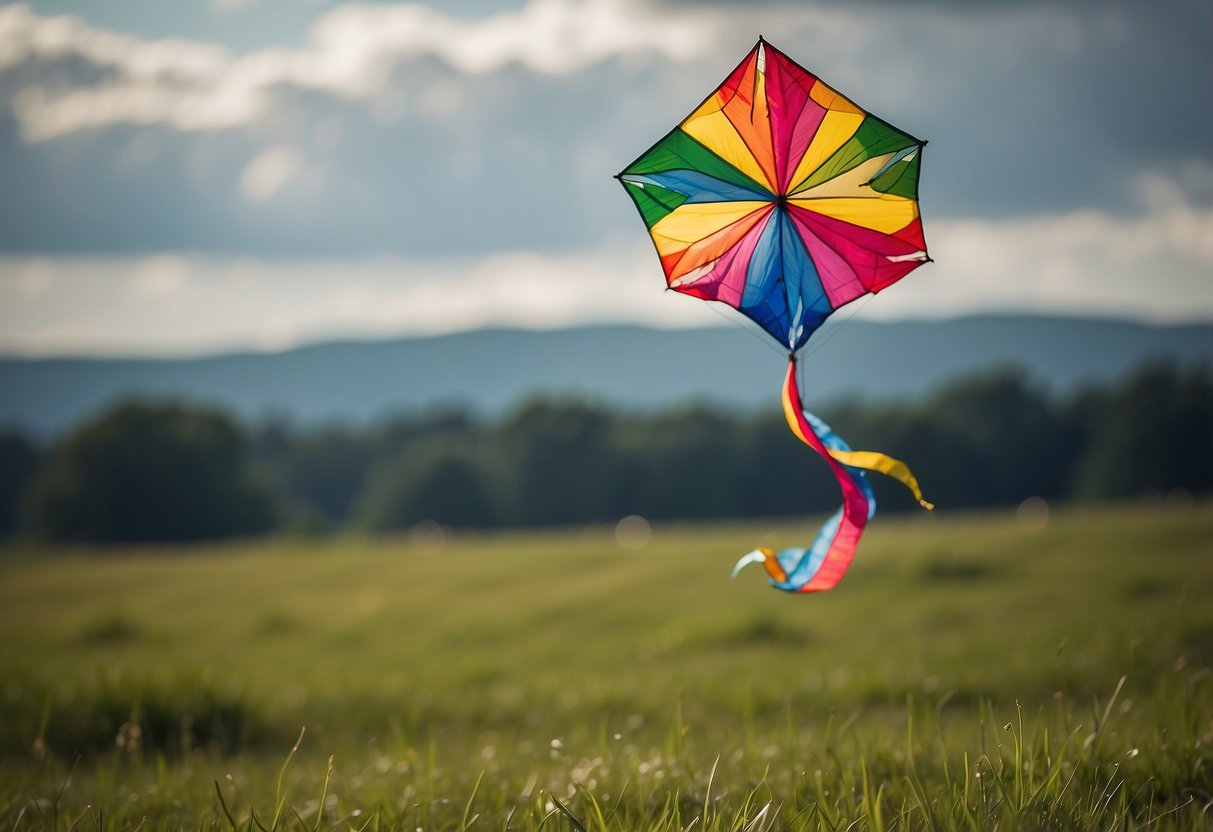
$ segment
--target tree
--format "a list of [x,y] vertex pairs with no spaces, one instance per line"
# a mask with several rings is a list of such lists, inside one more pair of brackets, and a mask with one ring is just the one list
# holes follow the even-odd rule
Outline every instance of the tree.
[[610,520],[618,517],[616,484],[623,458],[618,453],[614,436],[616,417],[605,408],[577,402],[559,403],[539,400],[524,406],[495,431],[492,437],[504,466],[510,520],[520,525],[545,525]]
[[431,521],[448,527],[477,528],[492,525],[496,519],[487,470],[469,443],[440,436],[417,441],[388,464],[372,472],[355,506],[354,515],[357,525],[368,531],[394,531],[408,529],[423,521]]
[[376,427],[359,429],[343,425],[331,425],[301,429],[293,427],[281,418],[265,422],[253,435],[257,461],[271,474],[292,517],[322,527],[333,527],[350,521],[358,498],[377,463],[398,458],[405,448],[417,441],[428,441],[440,435],[470,439],[478,433],[478,427],[466,410],[448,406],[433,409],[418,416],[396,416]]
[[[831,512],[837,508],[841,499],[837,483],[827,463],[792,434],[782,413],[765,408],[749,421],[742,436],[741,471],[741,490],[734,484],[731,489],[745,516],[789,516]],[[837,420],[837,424],[851,426],[850,420]]]
[[0,433],[0,538],[7,537],[18,529],[21,501],[40,463],[41,450],[25,437],[15,432]]
[[275,516],[272,494],[251,475],[244,436],[232,420],[218,411],[179,404],[132,402],[115,407],[77,429],[56,445],[49,461],[31,484],[25,521],[31,532],[48,539],[103,542],[186,541],[260,533],[271,529]]
[[1213,490],[1213,382],[1206,371],[1185,372],[1171,366],[1158,364],[1143,366],[1117,389],[1101,395],[1088,392],[1074,405],[1083,415],[1088,440],[1073,473],[1073,496],[1099,499],[1131,496],[1182,488],[1198,493]]
[[695,405],[633,421],[626,458],[631,459],[628,493],[632,501],[619,514],[640,514],[650,518],[673,519],[715,518],[749,513],[743,503],[746,483],[745,466],[740,445],[738,421],[735,417],[705,405]]

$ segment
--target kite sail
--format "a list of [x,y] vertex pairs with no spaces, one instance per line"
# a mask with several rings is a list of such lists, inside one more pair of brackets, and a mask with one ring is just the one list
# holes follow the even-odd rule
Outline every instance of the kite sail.
[[754,561],[763,563],[775,587],[792,593],[832,589],[847,570],[875,504],[864,470],[875,470],[900,480],[928,510],[916,480],[904,463],[878,453],[852,450],[826,425],[804,409],[796,381],[797,353],[832,313],[847,303],[886,288],[929,260],[918,210],[918,180],[924,142],[868,113],[761,39],[715,91],[674,129],[617,175],[647,225],[670,290],[727,305],[747,316],[790,353],[783,394],[784,411],[791,431],[829,463],[842,491],[843,504],[808,549],[756,550],[740,560],[737,570]]

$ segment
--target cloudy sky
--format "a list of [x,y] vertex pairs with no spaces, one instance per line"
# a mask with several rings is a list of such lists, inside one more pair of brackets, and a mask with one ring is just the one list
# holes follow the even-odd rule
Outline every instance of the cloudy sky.
[[36,0],[0,7],[0,353],[187,354],[235,348],[275,349],[331,337],[440,332],[493,324],[545,327],[596,321],[631,321],[674,326],[722,322],[712,305],[667,292],[642,223],[612,176],[688,113],[732,69],[760,34],[866,108],[929,142],[923,165],[922,211],[933,262],[858,309],[863,318],[945,316],[977,311],[1032,311],[1122,316],[1158,322],[1213,320],[1213,11],[1206,0],[1047,3],[946,0],[834,2],[696,2],[692,0],[526,0],[518,2],[339,3],[322,0],[199,0],[187,2]]

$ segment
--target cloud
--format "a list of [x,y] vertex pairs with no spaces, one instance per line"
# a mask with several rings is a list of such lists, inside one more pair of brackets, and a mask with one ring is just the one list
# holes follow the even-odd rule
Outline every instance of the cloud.
[[[376,257],[292,260],[167,253],[141,257],[0,257],[0,351],[29,354],[186,354],[231,349],[278,349],[327,338],[430,334],[493,325],[550,328],[597,322],[636,322],[665,327],[737,324],[742,318],[724,307],[662,290],[659,268],[649,244],[628,235],[596,248],[560,254],[526,250],[434,258]],[[1208,275],[1213,272],[1213,207],[1192,203],[1174,182],[1149,177],[1134,184],[1152,208],[1138,219],[1088,209],[1032,218],[940,221],[926,225],[934,260],[877,296],[857,302],[839,315],[878,319],[951,316],[991,310],[1117,316],[1161,322],[1207,321],[1213,317],[1213,293],[1208,292]],[[1213,182],[1213,169],[1200,169],[1189,175]]]
[[20,297],[30,300],[39,298],[47,293],[52,287],[54,280],[54,268],[46,258],[30,258],[14,270],[11,280],[11,291]]
[[[1213,160],[1206,137],[1213,132],[1207,47],[1198,34],[1209,10],[1183,1],[1145,10],[1134,4],[988,3],[968,14],[947,3],[661,4],[636,0],[534,0],[513,10],[465,18],[417,3],[340,5],[319,15],[299,46],[264,45],[244,53],[186,40],[152,40],[106,30],[74,18],[40,16],[25,6],[0,7],[0,252],[127,256],[176,250],[265,258],[363,258],[386,252],[405,259],[524,250],[555,254],[596,249],[607,239],[642,236],[633,211],[610,176],[679,121],[763,34],[884,119],[932,140],[924,158],[923,211],[929,223],[945,220],[1012,220],[1090,209],[1135,222],[1152,209],[1134,182],[1151,175],[1175,181],[1182,166]],[[1185,185],[1185,199],[1202,205],[1213,197]]]
[[[264,260],[169,252],[145,257],[79,257],[47,258],[0,257],[0,350],[27,354],[96,353],[184,354],[222,349],[280,349],[320,338],[389,336],[401,333],[425,334],[496,325],[548,328],[599,321],[634,320],[669,326],[704,324],[720,320],[707,309],[654,288],[650,246],[643,243],[561,255],[524,251],[503,252],[480,258],[405,259],[389,256],[344,260]],[[29,272],[37,269],[44,284],[38,293],[28,292]]]
[[170,254],[163,254],[143,258],[134,264],[130,271],[130,276],[125,285],[133,299],[149,298],[154,299],[182,294],[191,281],[191,269],[189,261],[182,256]]
[[40,17],[23,4],[0,8],[0,69],[77,61],[91,67],[93,77],[66,84],[53,72],[20,88],[12,98],[13,110],[26,141],[35,142],[113,124],[164,124],[183,131],[228,129],[267,115],[277,88],[288,87],[352,98],[372,99],[381,89],[398,63],[433,57],[464,74],[481,75],[515,64],[546,75],[568,74],[622,55],[651,54],[679,62],[708,53],[719,29],[718,15],[681,16],[673,27],[673,15],[611,0],[534,0],[524,8],[474,20],[458,19],[421,4],[346,4],[324,14],[313,25],[307,45],[297,49],[270,47],[237,57],[221,47],[179,40],[150,41],[93,27],[74,17]]
[[253,110],[252,103],[230,86],[219,92],[216,82],[230,65],[231,55],[221,47],[178,39],[145,41],[137,37],[95,28],[74,17],[40,17],[22,3],[0,9],[0,70],[20,78],[11,96],[11,108],[27,141],[38,141],[76,131],[93,129],[117,122],[144,124],[166,122],[185,130],[202,126],[229,126],[247,118]]
[[240,179],[240,187],[246,198],[253,202],[263,202],[274,197],[298,175],[303,165],[303,155],[299,149],[288,145],[276,145],[261,152],[245,166]]
[[897,308],[872,312],[877,315],[947,315],[990,308],[1049,313],[1064,312],[1082,315],[1113,315],[1157,321],[1205,321],[1213,319],[1213,294],[1208,287],[1208,275],[1213,273],[1213,240],[1206,230],[1213,227],[1213,206],[1190,203],[1175,183],[1151,177],[1136,185],[1153,207],[1143,217],[1131,218],[1088,209],[1053,215],[995,221],[955,220],[927,225],[934,264],[914,275],[914,288],[897,286]]
[[209,0],[208,5],[217,12],[224,13],[228,13],[243,9],[253,4],[257,0]]

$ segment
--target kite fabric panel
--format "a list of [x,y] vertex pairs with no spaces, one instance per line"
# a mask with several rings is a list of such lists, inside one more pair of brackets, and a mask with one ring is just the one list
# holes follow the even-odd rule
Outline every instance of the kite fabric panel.
[[845,573],[876,504],[864,470],[875,470],[901,481],[929,508],[906,464],[876,452],[854,451],[825,424],[804,409],[796,381],[796,354],[831,313],[859,297],[881,291],[929,260],[917,203],[923,142],[861,108],[760,38],[748,55],[692,113],[617,176],[642,217],[660,259],[667,287],[683,294],[732,306],[759,326],[790,353],[783,395],[784,412],[792,432],[827,461],[840,486],[844,504],[826,523],[811,546],[784,550],[757,549],[740,560],[733,574],[749,563],[762,562],[776,588],[791,592],[812,592],[833,588]]
[[669,289],[736,307],[790,351],[798,350],[834,310],[864,295],[888,287],[928,259],[918,211],[918,183],[923,142],[864,111],[761,39],[744,60],[698,108],[618,176],[643,218],[658,253]]

